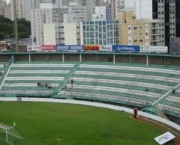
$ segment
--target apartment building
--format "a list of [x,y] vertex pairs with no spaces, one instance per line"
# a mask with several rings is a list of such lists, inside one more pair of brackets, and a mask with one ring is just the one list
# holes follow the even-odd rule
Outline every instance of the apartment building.
[[67,23],[73,23],[83,21],[87,21],[88,17],[87,10],[87,6],[80,6],[76,3],[70,3],[70,5],[68,7],[68,13],[65,13],[64,16],[64,21],[62,22]]
[[160,31],[162,39],[162,46],[163,44],[169,47],[170,45],[170,41],[171,37],[180,37],[180,1],[178,0],[153,0],[153,18],[161,20],[160,27]]
[[80,27],[81,45],[93,45],[91,44],[100,45],[107,45],[118,44],[118,37],[119,28],[118,30],[119,22],[120,21],[88,21],[84,22],[80,22]]
[[144,45],[149,46],[147,45],[152,45],[156,46],[157,45],[161,45],[160,35],[159,20],[146,19],[138,20],[134,15],[132,10],[131,9],[129,10],[122,10],[119,14],[119,43],[123,45]]

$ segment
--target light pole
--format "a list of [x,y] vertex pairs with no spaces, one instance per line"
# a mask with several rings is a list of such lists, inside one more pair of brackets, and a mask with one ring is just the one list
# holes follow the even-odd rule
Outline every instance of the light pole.
[[18,33],[18,28],[17,19],[16,15],[17,17],[16,12],[16,0],[14,0],[14,20],[15,34],[15,39],[16,49],[15,49],[17,53],[19,50],[19,46]]

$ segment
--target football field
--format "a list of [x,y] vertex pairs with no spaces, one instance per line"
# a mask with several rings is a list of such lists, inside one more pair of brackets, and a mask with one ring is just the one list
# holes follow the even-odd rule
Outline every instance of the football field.
[[[125,112],[121,112],[105,109],[100,108],[77,105],[62,104],[54,103],[43,103],[21,102],[0,102],[0,122],[11,126],[14,120],[16,123],[16,129],[23,138],[21,144],[24,145],[158,145],[154,140],[155,137],[164,132],[157,128],[152,125],[147,123],[140,120],[134,120],[131,114],[126,114]],[[7,145],[7,144],[0,141],[0,145]]]

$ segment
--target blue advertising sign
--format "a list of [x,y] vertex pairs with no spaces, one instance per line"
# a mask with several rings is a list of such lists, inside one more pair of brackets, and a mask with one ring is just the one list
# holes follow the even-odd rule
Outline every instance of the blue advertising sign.
[[81,45],[57,45],[57,51],[61,51],[70,52],[78,52],[83,51],[83,46]]
[[140,50],[140,46],[136,45],[113,45],[113,51],[116,52],[139,52]]

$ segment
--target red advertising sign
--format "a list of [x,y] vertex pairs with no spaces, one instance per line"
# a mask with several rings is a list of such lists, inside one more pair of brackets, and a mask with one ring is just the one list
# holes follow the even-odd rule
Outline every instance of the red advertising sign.
[[56,45],[42,45],[41,48],[42,51],[56,51]]
[[87,51],[99,51],[99,45],[84,45],[84,50]]

